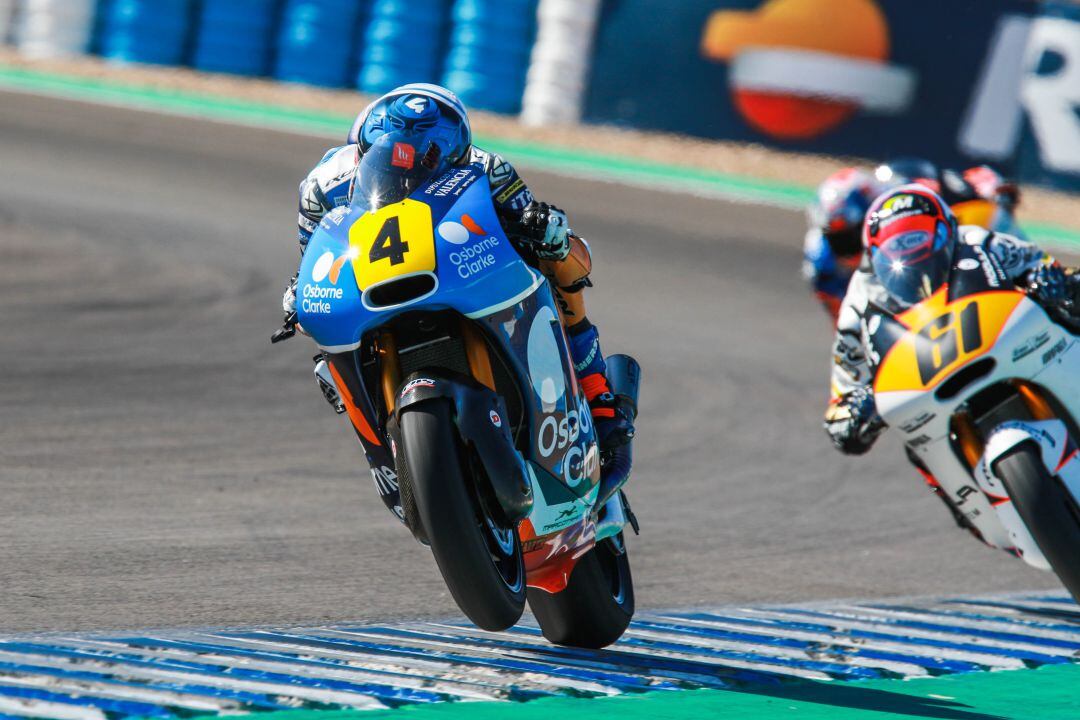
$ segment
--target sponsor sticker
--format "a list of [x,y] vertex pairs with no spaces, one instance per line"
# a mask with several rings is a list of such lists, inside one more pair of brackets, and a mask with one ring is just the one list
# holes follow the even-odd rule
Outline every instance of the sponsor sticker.
[[1042,358],[1042,362],[1044,365],[1048,364],[1064,352],[1067,345],[1065,338],[1061,338],[1058,342],[1043,354]]
[[496,197],[496,201],[501,204],[506,202],[513,197],[515,193],[520,192],[524,186],[524,181],[520,178],[519,178],[513,182]]
[[386,465],[379,468],[371,468],[373,479],[380,496],[384,496],[389,495],[399,490],[398,477],[395,471]]
[[1012,360],[1015,362],[1030,355],[1050,341],[1050,334],[1047,330],[1025,341],[1020,345],[1013,349],[1012,356]]
[[496,264],[496,258],[492,251],[500,245],[499,239],[493,235],[489,236],[483,227],[466,213],[457,221],[443,221],[438,227],[439,236],[451,244],[462,246],[459,250],[450,253],[450,262],[455,265],[459,277],[466,279],[477,275]]
[[416,114],[419,115],[423,114],[427,107],[428,100],[423,97],[418,97],[408,100],[404,105]]
[[435,381],[427,378],[418,378],[411,381],[405,385],[401,392],[402,396],[421,387],[435,387]]
[[397,167],[409,170],[413,168],[415,163],[415,147],[406,143],[396,142],[393,147],[391,165]]

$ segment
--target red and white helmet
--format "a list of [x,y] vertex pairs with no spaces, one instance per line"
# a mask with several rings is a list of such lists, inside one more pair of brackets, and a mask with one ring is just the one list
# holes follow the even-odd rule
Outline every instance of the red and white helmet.
[[877,182],[869,172],[855,167],[848,167],[833,173],[819,186],[816,199],[808,209],[810,223],[820,231],[836,255],[841,257],[856,255],[861,251],[861,235],[863,222],[873,200],[879,191]]
[[948,280],[958,233],[956,217],[939,195],[923,185],[909,184],[892,189],[875,200],[867,215],[863,233],[863,242],[874,272],[891,297],[902,306],[909,307],[931,296]]

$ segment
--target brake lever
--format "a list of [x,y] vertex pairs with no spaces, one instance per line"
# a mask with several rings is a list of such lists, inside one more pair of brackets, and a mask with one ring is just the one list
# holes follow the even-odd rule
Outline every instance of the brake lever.
[[293,337],[296,333],[297,315],[295,311],[287,316],[284,321],[283,326],[273,333],[270,340],[272,344],[275,344]]

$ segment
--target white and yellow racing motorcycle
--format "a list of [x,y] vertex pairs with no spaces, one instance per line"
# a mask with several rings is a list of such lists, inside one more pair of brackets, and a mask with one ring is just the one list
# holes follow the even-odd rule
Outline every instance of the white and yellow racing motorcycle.
[[1076,442],[1080,435],[1080,348],[1074,335],[1025,294],[1008,286],[976,249],[961,244],[948,283],[924,301],[898,314],[872,308],[866,327],[870,360],[876,368],[874,388],[878,411],[890,427],[901,432],[910,458],[955,513],[958,521],[991,546],[1010,551],[1034,567],[1054,571],[1073,596],[1080,602],[1080,463]]

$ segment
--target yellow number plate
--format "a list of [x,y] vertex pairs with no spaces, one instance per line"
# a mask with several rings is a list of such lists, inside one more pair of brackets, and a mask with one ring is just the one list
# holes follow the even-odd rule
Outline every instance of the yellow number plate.
[[401,202],[384,207],[373,213],[366,213],[351,226],[349,238],[353,267],[358,286],[361,291],[379,283],[401,276],[436,270],[436,259],[433,222],[429,206],[416,200],[408,199]]
[[875,379],[875,391],[880,393],[894,391],[923,391],[933,387],[955,370],[982,355],[993,347],[1010,315],[1024,297],[1018,292],[992,291],[961,298],[950,304],[946,299],[946,289],[942,289],[932,297],[895,318],[909,330],[890,350],[882,361]]

